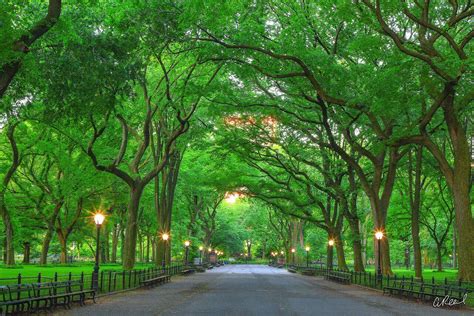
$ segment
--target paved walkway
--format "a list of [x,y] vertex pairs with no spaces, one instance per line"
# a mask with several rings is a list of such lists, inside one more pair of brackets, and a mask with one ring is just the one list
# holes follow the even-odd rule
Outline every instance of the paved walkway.
[[388,315],[474,315],[471,310],[446,310],[436,309],[427,304],[421,304],[410,301],[384,296],[378,292],[355,286],[340,285],[320,278],[303,276],[289,273],[285,270],[263,266],[249,265],[229,265],[190,276],[173,278],[171,283],[151,289],[143,289],[100,298],[97,304],[89,304],[85,307],[75,307],[69,311],[59,311],[56,315],[129,315],[266,315]]

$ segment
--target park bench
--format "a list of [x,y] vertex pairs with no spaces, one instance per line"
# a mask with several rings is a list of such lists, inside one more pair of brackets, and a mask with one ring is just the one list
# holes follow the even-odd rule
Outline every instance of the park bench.
[[288,267],[287,271],[288,269],[288,272],[293,273],[297,273],[297,270],[293,267]]
[[187,275],[192,274],[195,272],[195,269],[187,268],[189,269],[185,269],[181,271],[182,276],[183,275]]
[[350,284],[351,282],[351,273],[346,272],[329,270],[326,274],[326,279],[333,281],[334,281],[345,284]]
[[1,298],[0,307],[0,314],[4,315],[29,311],[30,310],[31,302],[30,296],[31,286],[30,284],[16,284],[18,285],[2,286],[0,288],[0,300]]
[[69,292],[70,285],[68,281],[63,282],[53,282],[35,283],[31,284],[30,298],[31,300],[30,311],[48,310],[52,310],[54,307],[61,306],[68,308],[70,307],[71,296]]
[[16,314],[24,312],[37,312],[41,310],[51,310],[59,305],[69,309],[72,302],[78,302],[83,306],[87,296],[95,301],[95,290],[85,290],[83,284],[82,280],[67,281],[9,285],[0,287],[0,314]]
[[383,294],[387,293],[391,295],[402,296],[413,298],[420,298],[423,291],[423,283],[410,281],[411,280],[400,280],[398,281],[394,281],[391,286],[387,286],[383,288]]
[[316,274],[316,269],[306,268],[305,268],[300,271],[302,275],[311,276],[317,275]]
[[465,295],[469,293],[469,289],[453,285],[442,284],[438,284],[415,282],[407,280],[397,280],[390,286],[383,287],[383,294],[387,293],[391,295],[401,296],[409,298],[419,299],[419,300],[432,302],[436,298],[444,298],[447,294],[451,298],[462,301]]
[[139,280],[141,286],[150,287],[151,287],[165,283],[169,282],[170,280],[170,275],[166,274],[147,273],[142,275],[141,276]]
[[81,306],[86,304],[85,303],[86,299],[92,299],[95,304],[96,302],[96,294],[95,290],[91,289],[86,289],[84,288],[84,284],[82,280],[71,280],[66,282],[70,283],[69,284],[68,292],[70,296],[70,303],[73,302],[78,302]]

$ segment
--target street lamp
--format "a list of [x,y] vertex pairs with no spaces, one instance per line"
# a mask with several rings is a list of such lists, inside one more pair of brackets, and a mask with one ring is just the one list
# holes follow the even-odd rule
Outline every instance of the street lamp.
[[169,239],[169,234],[167,233],[163,233],[162,236],[161,236],[164,243],[164,253],[162,263],[162,267],[165,268],[166,264],[167,247],[167,243]]
[[375,233],[375,237],[377,240],[378,252],[378,256],[377,261],[378,259],[377,266],[378,264],[377,273],[377,278],[379,282],[382,276],[381,261],[381,241],[384,236],[384,235],[383,231],[380,230]]
[[295,262],[295,253],[296,249],[295,248],[291,248],[292,258],[292,262],[293,266]]
[[328,242],[328,247],[329,245],[328,252],[328,256],[327,261],[328,269],[332,270],[333,266],[333,247],[335,243],[335,241],[334,239],[330,239]]
[[310,247],[308,246],[307,245],[305,249],[306,253],[306,266],[309,267],[309,255]]
[[93,286],[94,291],[97,293],[99,289],[98,283],[99,269],[99,249],[100,233],[100,229],[105,219],[105,215],[99,212],[97,212],[94,216],[94,221],[96,225],[97,230],[96,245],[95,264],[94,267],[92,280]]
[[201,246],[199,247],[200,255],[200,264],[202,264],[202,258],[203,248],[204,250],[203,246]]
[[190,241],[186,240],[184,243],[185,249],[185,266],[187,266],[188,262],[188,255],[189,251]]
[[248,240],[246,240],[247,250],[249,260],[251,257],[251,247],[252,243],[250,239]]

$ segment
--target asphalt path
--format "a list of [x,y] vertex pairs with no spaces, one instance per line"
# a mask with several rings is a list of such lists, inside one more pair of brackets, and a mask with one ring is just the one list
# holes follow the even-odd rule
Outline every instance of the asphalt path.
[[125,315],[281,315],[402,315],[474,315],[474,311],[466,309],[444,309],[434,308],[429,304],[424,304],[382,295],[380,292],[363,288],[355,285],[342,285],[319,278],[293,274],[281,269],[258,265],[227,265],[206,272],[182,277],[173,277],[172,282],[152,289],[142,289],[99,298],[98,304],[89,303],[84,307],[76,306],[67,311],[58,311],[56,315],[110,315],[114,316]]

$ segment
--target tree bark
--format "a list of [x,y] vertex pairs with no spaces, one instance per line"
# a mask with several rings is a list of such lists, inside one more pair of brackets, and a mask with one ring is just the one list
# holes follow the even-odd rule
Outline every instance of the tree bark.
[[343,271],[347,271],[349,270],[346,263],[343,245],[342,239],[340,235],[338,235],[335,245],[336,249],[338,264],[338,269],[345,270]]
[[442,272],[443,271],[442,260],[442,244],[436,244],[437,248],[437,261],[436,259],[437,265],[437,270],[438,272]]
[[23,245],[24,246],[23,261],[24,264],[29,264],[30,262],[30,256],[31,244],[28,242],[24,242]]
[[54,233],[56,221],[60,210],[62,207],[64,201],[64,197],[60,197],[62,198],[58,201],[57,201],[54,209],[53,212],[47,220],[47,231],[45,236],[43,240],[40,260],[40,264],[44,265],[47,264],[47,257],[49,250],[50,243],[52,239]]
[[365,270],[362,255],[362,250],[361,237],[358,218],[351,218],[349,219],[348,219],[350,230],[351,228],[352,236],[352,242],[354,257],[354,271],[357,272],[364,272]]
[[64,237],[57,234],[59,243],[60,243],[61,252],[60,257],[60,263],[62,264],[66,264],[67,262],[67,241]]
[[411,232],[413,244],[415,278],[422,278],[422,264],[420,240],[419,234],[420,228],[420,217],[421,197],[422,183],[421,185],[422,162],[422,157],[423,147],[419,144],[416,149],[415,168],[415,178],[413,184],[412,171],[412,165],[411,152],[409,158],[409,188],[411,211]]
[[327,245],[327,260],[326,264],[328,269],[332,270],[333,268],[333,250],[334,246]]
[[120,231],[120,229],[118,224],[114,224],[114,227],[112,237],[112,246],[111,261],[112,263],[116,263],[117,261],[117,253],[119,241]]
[[[29,46],[31,45],[39,38],[53,27],[59,19],[61,11],[61,0],[49,0],[48,12],[46,16],[20,37],[15,43],[11,43],[12,49],[21,53],[25,54],[30,51]],[[1,66],[0,73],[0,98],[3,96],[14,77],[20,68],[23,55],[13,60],[9,61]]]
[[40,263],[42,265],[46,265],[47,263],[47,258],[49,250],[50,243],[52,238],[53,230],[52,228],[48,228],[46,233],[43,239],[41,252]]
[[6,191],[8,186],[20,163],[20,157],[16,142],[14,135],[14,132],[18,124],[15,123],[8,126],[7,133],[7,137],[9,141],[12,151],[12,163],[5,175],[2,182],[2,186],[0,189],[0,213],[2,217],[3,222],[5,231],[5,246],[4,250],[5,254],[4,263],[7,265],[15,265],[14,240],[14,232],[13,225],[9,211],[6,204],[5,197]]
[[13,225],[9,214],[7,209],[3,207],[4,203],[3,198],[0,198],[0,211],[2,214],[2,218],[5,228],[5,250],[4,248],[5,254],[5,265],[15,265],[14,250]]
[[[469,151],[469,144],[466,133],[456,114],[457,114],[454,105],[454,91],[451,91],[443,104],[444,115],[453,148],[453,152],[454,164],[452,169],[452,179],[449,179],[449,173],[447,178],[447,182],[452,192],[453,196],[456,218],[456,223],[458,235],[458,253],[459,277],[466,281],[474,281],[474,244],[474,220],[471,208],[470,194],[471,184],[471,155]],[[443,171],[446,168],[439,168]]]
[[128,214],[125,235],[123,254],[123,268],[126,270],[130,270],[134,267],[136,254],[137,232],[137,224],[139,205],[141,196],[144,188],[140,185],[135,186],[130,188],[130,198],[128,206]]

